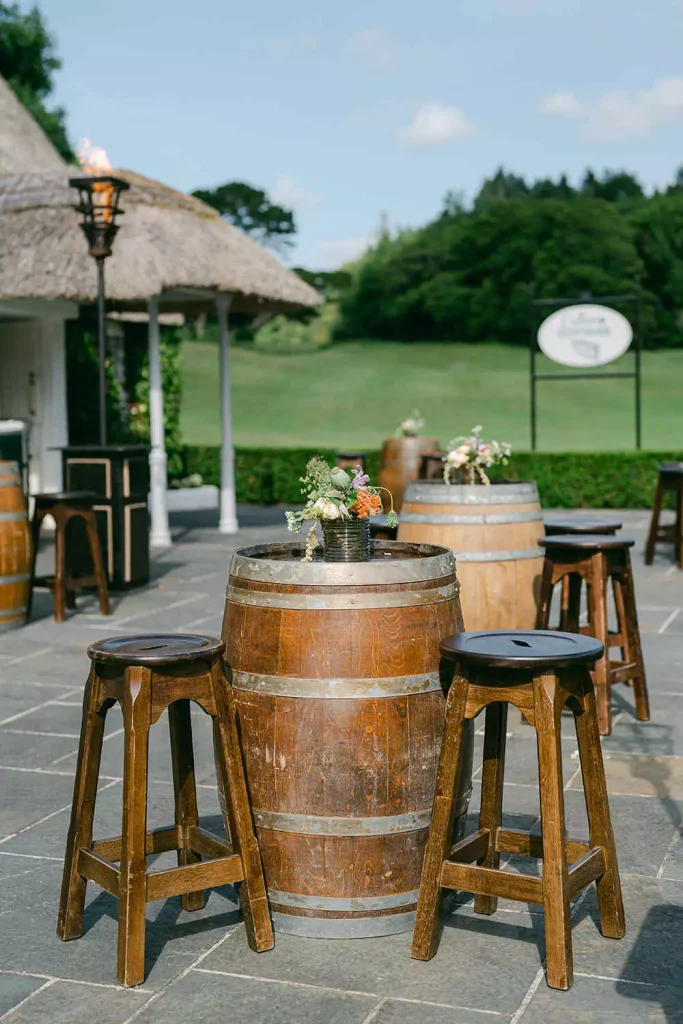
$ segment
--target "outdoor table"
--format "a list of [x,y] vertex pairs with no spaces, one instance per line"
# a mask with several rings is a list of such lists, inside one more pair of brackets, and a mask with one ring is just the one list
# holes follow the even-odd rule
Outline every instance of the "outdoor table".
[[[62,447],[64,486],[66,490],[85,490],[97,493],[95,508],[105,566],[111,589],[122,590],[145,584],[149,579],[149,524],[148,503],[149,481],[149,447],[144,445],[86,445]],[[67,561],[70,573],[75,576],[88,575],[91,567],[85,535],[76,532],[80,524],[73,523],[73,536],[67,543]]]
[[[438,546],[375,541],[370,562],[326,563],[318,552],[311,563],[302,563],[303,543],[273,544],[237,549],[232,560],[222,629],[239,715],[246,770],[275,928],[300,935],[333,938],[383,935],[412,929],[431,811],[445,707],[440,670],[440,641],[463,629],[453,552]],[[471,722],[460,767],[455,836],[462,835],[471,789],[472,735]]]

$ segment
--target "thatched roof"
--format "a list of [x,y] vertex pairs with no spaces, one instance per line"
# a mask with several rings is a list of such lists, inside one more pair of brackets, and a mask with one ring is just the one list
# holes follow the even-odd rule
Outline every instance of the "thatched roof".
[[[292,272],[283,267],[276,258],[202,202],[130,171],[117,171],[113,172],[130,183],[130,190],[122,194],[121,206],[124,211],[113,254],[106,262],[107,295],[113,306],[123,309],[144,309],[147,297],[162,295],[161,307],[189,312],[210,307],[212,298],[178,293],[185,289],[211,289],[234,294],[233,311],[311,307],[321,303],[319,295]],[[63,299],[85,303],[96,300],[96,271],[72,205],[78,196],[68,185],[69,171],[44,174],[30,173],[0,178],[0,301],[24,298]]]
[[66,166],[63,160],[42,130],[20,102],[7,82],[0,75],[0,175],[11,175],[31,169],[38,171],[53,171],[58,172]]

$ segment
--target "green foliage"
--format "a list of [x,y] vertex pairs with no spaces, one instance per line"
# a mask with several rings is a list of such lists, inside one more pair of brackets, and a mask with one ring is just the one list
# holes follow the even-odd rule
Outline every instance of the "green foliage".
[[337,303],[329,302],[306,319],[291,318],[284,315],[279,315],[270,320],[262,327],[256,331],[253,338],[255,347],[260,350],[276,353],[299,353],[321,349],[332,343],[334,329],[339,317]]
[[229,182],[212,189],[198,189],[191,194],[216,209],[225,218],[261,243],[277,249],[291,246],[296,232],[296,226],[293,212],[271,202],[266,192],[241,182]]
[[53,88],[53,73],[61,67],[61,62],[55,53],[54,41],[46,26],[39,8],[34,6],[27,14],[22,13],[18,4],[0,3],[0,73],[8,82],[19,99],[42,128],[60,153],[68,161],[73,161],[75,157],[68,139],[65,124],[65,112],[62,108],[48,109],[44,104]]
[[[177,333],[173,328],[162,328],[160,345],[164,414],[165,442],[168,462],[167,467],[169,476],[175,477],[182,473],[183,462],[180,434],[181,377],[180,362],[180,345]],[[149,362],[146,348],[141,362],[139,376],[131,391],[132,405],[130,411],[129,430],[139,443],[150,444],[149,399]]]
[[[124,323],[126,360],[125,377],[127,401],[109,358],[106,363],[107,436],[110,443],[150,443],[149,412],[149,374],[146,324]],[[92,311],[87,311],[80,319],[66,322],[67,396],[69,440],[71,444],[99,444],[99,365],[96,328],[92,323]],[[183,460],[180,438],[181,376],[180,345],[176,329],[161,327],[161,360],[164,401],[165,435],[169,476],[182,476]]]
[[[548,508],[650,508],[653,501],[659,463],[683,459],[683,452],[584,452],[578,453],[522,452],[514,453],[508,465],[491,474],[492,479],[531,479],[537,482],[542,506]],[[334,464],[334,452],[291,448],[237,448],[235,455],[237,501],[246,503],[265,504],[302,504],[301,483],[302,468],[312,456],[317,454]],[[220,485],[220,448],[185,446],[183,450],[184,474],[201,473],[205,483]],[[372,479],[377,479],[379,467],[379,452],[371,452],[366,461],[366,469]]]
[[395,239],[384,239],[362,263],[349,293],[341,301],[345,334],[403,340],[456,338],[460,341],[475,342],[494,340],[528,345],[530,285],[538,297],[577,294],[586,290],[595,294],[631,291],[634,275],[642,270],[631,225],[610,202],[579,195],[570,200],[489,197],[480,209],[451,212],[450,208],[420,231],[404,233]]
[[546,508],[650,508],[653,502],[658,468],[661,462],[681,460],[683,452],[662,452],[624,451],[626,452],[536,453],[528,452],[514,453],[509,464],[495,475],[500,478],[513,479],[534,479],[537,483],[542,506]]
[[[92,317],[85,316],[77,320],[67,320],[65,324],[68,431],[70,444],[99,444],[99,362],[96,326],[92,322]],[[125,421],[121,416],[122,400],[120,386],[112,367],[111,361],[107,360],[105,367],[107,423],[107,437],[113,443],[125,443],[130,439]]]

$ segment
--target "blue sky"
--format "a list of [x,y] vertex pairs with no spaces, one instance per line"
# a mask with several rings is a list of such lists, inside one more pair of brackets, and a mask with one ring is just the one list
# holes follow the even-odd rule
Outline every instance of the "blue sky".
[[498,164],[532,177],[566,173],[575,181],[586,167],[632,169],[648,187],[667,183],[683,160],[683,0],[651,0],[646,4],[597,0],[349,0],[343,5],[325,0],[241,0],[122,0],[109,4],[80,0],[39,0],[65,65],[57,80],[57,100],[68,108],[70,135],[106,148],[113,166],[130,168],[186,191],[238,179],[257,185],[296,211],[300,239],[289,260],[314,268],[333,267],[358,254],[375,234],[383,212],[392,227],[419,225],[438,212],[447,189],[461,190],[469,199]]

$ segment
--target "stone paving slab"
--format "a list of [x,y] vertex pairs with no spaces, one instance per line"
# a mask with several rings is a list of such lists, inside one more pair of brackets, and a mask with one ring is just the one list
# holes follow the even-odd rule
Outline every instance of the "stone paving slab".
[[[474,916],[470,895],[459,893],[444,921],[439,952],[429,964],[410,959],[410,934],[368,940],[322,941],[277,934],[275,950],[258,956],[248,949],[232,886],[212,891],[202,912],[185,913],[176,898],[148,905],[146,980],[138,990],[122,990],[115,982],[117,902],[107,894],[89,885],[83,939],[61,944],[55,934],[64,842],[68,825],[89,643],[106,636],[160,630],[219,632],[230,553],[236,545],[287,539],[280,509],[242,509],[246,527],[238,537],[220,537],[208,513],[173,518],[174,547],[155,556],[150,586],[113,597],[113,616],[103,619],[92,596],[79,597],[78,610],[64,625],[53,622],[49,593],[37,593],[34,622],[0,638],[0,1018],[15,1024],[96,1018],[107,1024],[234,1020],[246,1024],[275,1021],[345,1024],[484,1024],[488,1021],[600,1024],[604,1022],[683,1024],[683,704],[683,574],[672,566],[672,550],[661,548],[651,569],[643,566],[642,555],[648,518],[643,512],[623,512],[624,533],[636,537],[633,562],[652,708],[652,722],[635,720],[632,691],[626,685],[613,690],[614,730],[603,742],[629,933],[620,943],[603,938],[598,929],[594,889],[573,901],[576,984],[568,994],[547,989],[544,974],[543,908],[502,900],[494,917]],[[535,733],[510,709],[503,820],[511,827],[540,829]],[[121,716],[114,709],[108,719],[96,813],[96,836],[120,832],[122,755]],[[164,718],[150,732],[149,827],[168,824],[174,816],[168,735]],[[216,832],[222,828],[214,781],[210,727],[199,709],[193,716],[202,824]],[[575,734],[570,717],[562,725],[568,829],[580,837],[587,829]],[[468,825],[477,827],[483,719],[476,721],[475,777]],[[539,862],[509,857],[505,870],[539,874]],[[52,555],[49,542],[40,553],[39,571],[47,570]],[[170,866],[175,855],[165,853],[152,867]]]

